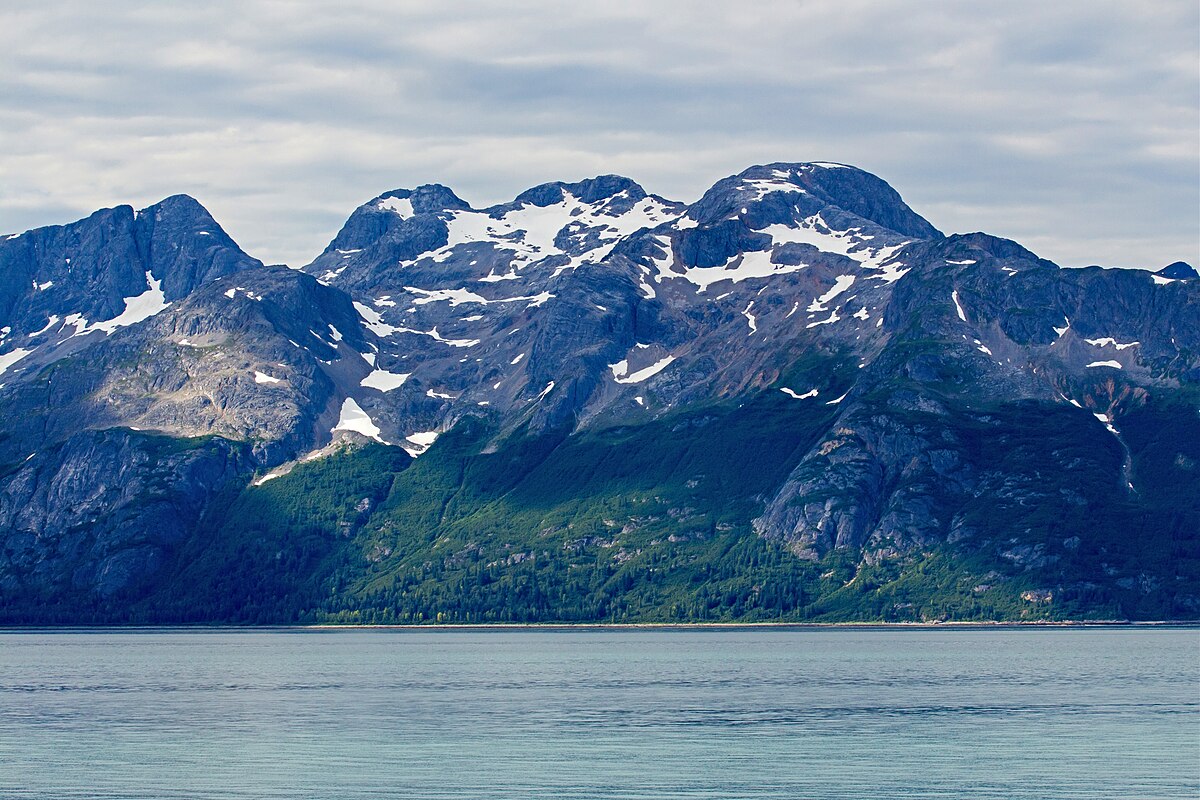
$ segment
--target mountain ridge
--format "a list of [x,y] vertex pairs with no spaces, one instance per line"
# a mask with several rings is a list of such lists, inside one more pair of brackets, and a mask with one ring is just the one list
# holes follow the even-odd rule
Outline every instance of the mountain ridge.
[[[1160,272],[1059,268],[1014,242],[979,233],[942,235],[881,179],[845,164],[773,162],[720,180],[692,205],[665,200],[620,175],[537,185],[508,202],[477,210],[440,184],[387,191],[357,208],[320,256],[298,270],[266,266],[242,252],[195,200],[177,195],[138,213],[120,206],[76,223],[0,239],[0,399],[9,410],[0,440],[0,616],[9,621],[80,618],[202,621],[181,610],[192,601],[222,620],[344,619],[351,611],[393,621],[440,608],[453,619],[611,619],[1060,618],[1065,615],[1187,616],[1200,608],[1195,408],[1200,365],[1200,308],[1195,281],[1177,263]],[[778,582],[765,601],[757,563]],[[1137,531],[1143,545],[1130,551],[1120,532]]]

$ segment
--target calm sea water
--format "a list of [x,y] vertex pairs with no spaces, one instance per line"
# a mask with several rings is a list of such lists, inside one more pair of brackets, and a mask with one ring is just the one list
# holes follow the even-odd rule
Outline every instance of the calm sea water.
[[588,630],[85,632],[0,634],[0,798],[588,798],[1005,798],[1195,798],[1200,796],[1200,631],[1192,629],[884,630],[727,629],[719,630]]

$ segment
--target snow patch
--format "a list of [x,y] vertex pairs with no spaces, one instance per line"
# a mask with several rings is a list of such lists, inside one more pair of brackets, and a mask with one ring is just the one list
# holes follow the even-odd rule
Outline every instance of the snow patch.
[[414,287],[404,287],[407,292],[421,295],[421,297],[413,301],[413,305],[420,305],[447,300],[452,307],[468,303],[485,305],[529,301],[529,308],[542,305],[555,296],[548,292],[542,292],[536,295],[505,298],[490,300],[464,288],[431,290],[425,290]]
[[742,313],[747,320],[750,331],[750,336],[757,332],[756,317],[750,312],[754,302],[750,302],[746,308]]
[[[739,198],[744,201],[748,200],[756,201],[773,192],[780,192],[802,194],[808,194],[803,188],[789,181],[791,173],[774,169],[773,174],[779,179],[744,179],[739,187]],[[742,208],[740,213],[746,214],[748,209]]]
[[818,396],[819,393],[817,389],[812,389],[802,394],[798,394],[792,389],[785,387],[781,387],[780,391],[793,398],[799,400],[806,399]]
[[[880,273],[872,277],[874,277],[887,283],[893,283],[897,281],[910,271],[903,262],[893,262],[888,264],[884,264],[879,267]],[[904,246],[900,245],[896,249]]]
[[391,211],[403,218],[408,218],[414,216],[414,210],[411,201],[406,198],[391,197],[380,200],[376,205],[377,209]]
[[835,278],[835,283],[833,287],[816,299],[807,307],[807,311],[811,313],[823,312],[827,310],[826,304],[830,301],[850,288],[855,283],[855,277],[850,275],[843,275]]
[[379,337],[388,337],[395,333],[406,329],[389,325],[383,321],[380,313],[366,305],[354,300],[353,305],[368,328]]
[[121,314],[110,320],[89,324],[78,315],[70,315],[65,322],[73,322],[72,316],[84,322],[82,327],[77,326],[77,332],[71,336],[77,336],[96,331],[101,331],[109,335],[118,328],[137,324],[155,315],[169,307],[171,303],[165,301],[165,296],[161,288],[161,281],[154,279],[150,271],[146,271],[145,276],[149,288],[140,295],[125,298],[125,307]]
[[1106,367],[1117,369],[1124,369],[1120,362],[1113,360],[1107,360],[1105,361],[1097,361],[1086,364],[1087,368]]
[[[562,201],[543,207],[529,204],[491,215],[485,212],[470,210],[452,211],[447,220],[449,231],[449,243],[433,256],[448,254],[456,245],[473,242],[485,242],[514,253],[514,270],[564,251],[555,244],[558,234],[569,227],[568,234],[590,230],[598,234],[588,238],[585,246],[591,260],[603,259],[620,239],[642,228],[653,227],[673,219],[676,215],[654,197],[642,198],[623,214],[613,215],[606,210],[611,198],[605,198],[589,204],[564,191]],[[582,256],[576,256],[560,271],[587,262]],[[572,237],[576,245],[581,243],[580,237]],[[489,276],[491,280],[508,279],[504,277]]]
[[674,355],[669,355],[647,367],[627,375],[628,363],[626,359],[610,366],[616,382],[622,384],[634,384],[642,382],[659,373],[675,360]]
[[956,308],[957,314],[961,321],[966,322],[968,321],[964,310],[961,304],[957,290],[953,290],[952,293],[952,299]]
[[883,274],[875,276],[891,282],[905,274],[897,269],[901,264],[889,268],[884,265],[908,242],[875,248],[865,243],[874,237],[861,233],[861,228],[851,228],[844,231],[833,230],[819,213],[799,221],[795,226],[781,223],[770,225],[758,232],[770,235],[774,244],[790,243],[809,244],[824,252],[845,256],[854,260],[866,269],[881,270]]
[[691,268],[682,273],[660,270],[658,279],[669,278],[681,278],[697,286],[697,294],[704,293],[710,285],[726,280],[735,283],[756,278],[765,278],[792,273],[805,269],[808,265],[803,263],[791,265],[777,264],[771,261],[771,249],[759,251],[749,251],[733,257],[723,266]]
[[834,309],[828,318],[822,320],[811,322],[806,325],[806,329],[810,329],[822,325],[834,323],[840,321],[841,317],[837,314],[837,309]]
[[380,369],[375,369],[364,378],[359,385],[363,387],[376,389],[382,392],[391,391],[402,386],[412,373],[394,373]]
[[269,375],[260,371],[254,371],[254,378],[256,384],[277,384],[281,383],[281,379]]
[[44,328],[29,334],[30,339],[31,338],[38,336],[49,330],[53,325],[59,321],[59,316],[51,314]]
[[410,443],[402,446],[411,456],[416,457],[427,451],[440,435],[439,430],[433,430],[429,431],[412,433],[405,437],[405,441]]
[[487,283],[504,281],[509,280],[517,280],[521,277],[515,273],[512,272],[501,275],[490,274],[478,279],[478,282]]
[[380,430],[362,408],[351,398],[346,398],[341,407],[339,419],[336,425],[331,430],[331,434],[340,431],[352,431],[385,444],[379,435]]
[[35,351],[29,349],[17,348],[7,353],[0,356],[0,374],[2,374],[15,364]]
[[1113,424],[1113,419],[1111,414],[1107,414],[1093,413],[1093,416],[1104,424],[1106,429],[1115,436],[1119,438],[1120,434]]
[[407,332],[416,334],[429,336],[435,340],[451,346],[460,348],[471,347],[479,344],[480,340],[476,339],[448,339],[439,334],[436,326],[428,332],[409,329],[398,329],[403,332]]
[[1101,337],[1103,338],[1087,339],[1085,340],[1087,343],[1097,347],[1104,347],[1113,346],[1119,351],[1135,346],[1141,345],[1136,341],[1128,343],[1118,343],[1113,337]]
[[466,303],[473,303],[486,304],[490,301],[483,297],[464,288],[451,289],[426,290],[405,286],[404,291],[419,295],[419,298],[413,301],[413,305],[422,305],[442,301],[448,301],[451,307],[457,306]]

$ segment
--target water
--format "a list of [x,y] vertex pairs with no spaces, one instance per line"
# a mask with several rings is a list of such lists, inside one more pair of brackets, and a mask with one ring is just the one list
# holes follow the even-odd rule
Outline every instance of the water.
[[0,634],[0,798],[472,798],[640,798],[917,798],[1194,798],[1200,795],[1200,631],[1189,629],[812,630],[808,629],[89,632]]

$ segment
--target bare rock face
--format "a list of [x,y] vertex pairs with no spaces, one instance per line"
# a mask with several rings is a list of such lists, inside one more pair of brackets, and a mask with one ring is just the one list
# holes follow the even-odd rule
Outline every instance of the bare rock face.
[[97,211],[85,220],[63,226],[47,227],[0,239],[0,316],[8,330],[5,339],[11,344],[24,334],[38,333],[42,340],[58,338],[65,333],[75,333],[94,322],[113,320],[126,310],[126,298],[141,296],[157,284],[160,304],[177,301],[208,281],[262,264],[242,252],[198,202],[181,194],[136,213],[129,205]]
[[105,598],[135,587],[161,565],[175,545],[185,538],[216,493],[231,480],[244,479],[253,468],[247,447],[224,439],[184,440],[117,429],[80,432],[54,447],[33,454],[6,477],[0,500],[0,529],[6,532],[0,552],[0,592],[36,596],[51,604],[57,595],[85,589]]
[[[1038,476],[1034,467],[1061,475],[1088,469],[1109,473],[1107,490],[1130,495],[1140,491],[1128,481],[1129,446],[1121,432],[1120,417],[1140,410],[1152,395],[1195,383],[1200,347],[1200,309],[1194,285],[1183,282],[1166,284],[1145,272],[1098,269],[1062,270],[1009,242],[975,234],[911,246],[902,253],[916,265],[894,288],[885,317],[886,346],[862,372],[829,435],[804,458],[755,524],[760,534],[785,540],[798,552],[813,558],[840,547],[913,551],[937,541],[961,541],[972,535],[962,510],[989,505],[994,513],[1007,503],[1029,506],[1086,505],[1086,499]],[[1028,426],[1030,419],[1062,418],[1036,458],[997,464],[1017,425]],[[1103,449],[1126,463],[1121,471],[1099,463],[1086,463],[1053,433],[1069,438],[1073,435],[1100,439]]]

